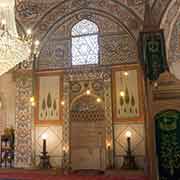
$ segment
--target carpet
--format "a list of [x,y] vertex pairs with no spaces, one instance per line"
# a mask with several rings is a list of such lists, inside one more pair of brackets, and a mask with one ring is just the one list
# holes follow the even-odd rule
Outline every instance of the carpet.
[[0,180],[20,180],[20,179],[8,178],[0,178]]
[[75,170],[74,169],[73,174],[78,175],[92,176],[103,175],[104,173],[104,171],[98,170],[91,170],[87,169],[85,170]]
[[66,175],[53,175],[51,172],[51,174],[46,171],[41,172],[31,171],[14,171],[12,172],[0,172],[0,180],[148,180],[146,177],[142,176],[122,176],[104,175],[78,175],[74,174]]

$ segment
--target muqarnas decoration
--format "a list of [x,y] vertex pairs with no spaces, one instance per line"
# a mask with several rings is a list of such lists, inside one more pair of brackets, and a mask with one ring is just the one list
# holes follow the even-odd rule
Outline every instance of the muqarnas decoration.
[[42,76],[44,77],[40,77],[40,81],[39,98],[39,120],[58,120],[59,118],[59,104],[60,92],[59,92],[60,87],[59,87],[60,85],[59,80],[60,82],[59,76]]

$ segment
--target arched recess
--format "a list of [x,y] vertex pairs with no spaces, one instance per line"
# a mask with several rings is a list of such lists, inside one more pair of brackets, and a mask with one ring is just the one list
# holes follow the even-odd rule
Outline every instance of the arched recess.
[[[40,37],[41,41],[46,36],[47,32],[49,32],[55,24],[56,23],[61,20],[61,21],[70,15],[74,14],[82,10],[92,10],[97,12],[101,12],[107,15],[112,16],[116,19],[120,20],[119,21],[124,23],[124,27],[127,27],[128,30],[132,29],[132,34],[137,40],[139,29],[141,29],[143,20],[131,9],[123,4],[115,0],[105,1],[95,1],[91,2],[84,0],[85,1],[79,0],[68,0],[66,1],[60,2],[60,3],[49,10],[47,12],[38,22],[34,25],[33,30],[36,34],[37,37]],[[114,12],[113,14],[111,13]]]
[[[121,27],[123,28],[125,32],[127,32],[132,40],[132,41],[136,43],[137,39],[137,34],[131,31],[125,23],[116,17],[111,14],[110,14],[107,12],[106,11],[89,8],[85,8],[83,9],[79,9],[72,12],[68,13],[65,15],[61,17],[60,17],[55,21],[53,23],[46,32],[39,35],[38,36],[40,39],[41,43],[41,47],[42,47],[44,43],[53,33],[55,31],[61,26],[74,17],[77,17],[82,14],[85,14],[81,16],[83,17],[82,18],[86,17],[86,19],[89,19],[91,22],[92,20],[88,18],[88,16],[89,14],[93,14],[101,16],[107,18],[116,23]],[[73,22],[76,23],[81,19],[77,19],[77,22]],[[73,24],[72,25],[73,27]],[[69,32],[70,34],[70,31]]]
[[171,110],[165,110],[155,115],[156,133],[156,151],[158,159],[157,164],[158,162],[159,178],[162,179],[174,180],[180,178],[180,163],[179,165],[180,157],[180,111],[169,109]]
[[82,169],[89,169],[104,170],[106,167],[106,163],[105,152],[106,148],[105,117],[104,104],[102,101],[97,103],[97,99],[96,95],[83,95],[78,97],[72,102],[70,110],[70,159],[71,165],[73,170]]
[[[71,67],[71,30],[73,25],[77,23],[83,19],[86,19],[95,23],[96,23],[99,28],[99,35],[100,33],[99,40],[99,48],[100,64],[106,65],[107,64],[113,64],[134,63],[138,63],[138,55],[136,38],[134,37],[132,33],[127,30],[124,26],[118,19],[114,19],[113,17],[106,14],[88,9],[88,10],[81,9],[73,14],[69,14],[69,16],[65,17],[54,24],[54,26],[47,33],[44,38],[41,42],[40,52],[36,67],[39,69],[45,69],[52,68],[56,69],[58,67],[62,68],[63,67]],[[108,21],[110,25],[111,24],[116,24],[117,27],[112,29],[112,31],[109,31],[106,32],[102,30],[101,23]],[[59,46],[60,54],[56,57],[56,50]],[[104,20],[100,22],[96,18],[100,18]],[[58,37],[59,28],[61,30]],[[48,63],[52,63],[52,65],[48,66]],[[111,52],[107,50],[112,49]],[[109,26],[106,26],[108,30]],[[121,51],[118,50],[121,49]]]

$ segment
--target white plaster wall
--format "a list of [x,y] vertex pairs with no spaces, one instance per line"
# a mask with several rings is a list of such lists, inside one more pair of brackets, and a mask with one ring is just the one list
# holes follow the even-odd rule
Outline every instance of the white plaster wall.
[[145,156],[145,140],[144,127],[144,123],[116,123],[118,124],[114,124],[114,135],[115,143],[114,141],[115,147],[115,165],[118,169],[119,168],[122,166],[123,162],[123,157],[126,153],[127,147],[127,143],[126,132],[129,131],[132,133],[131,141],[131,145],[132,153],[135,157],[136,165],[137,163],[138,168],[143,169],[145,165],[144,166]]
[[15,106],[16,90],[16,84],[14,80],[13,81],[13,77],[12,73],[8,72],[10,73],[5,73],[4,75],[0,76],[0,93],[3,97],[3,102],[2,102],[6,112],[6,127],[14,127],[15,125]]
[[34,165],[38,166],[39,164],[40,159],[39,156],[41,154],[43,147],[43,145],[42,134],[46,134],[47,138],[47,148],[48,154],[50,157],[50,162],[53,167],[62,167],[63,158],[63,154],[62,133],[62,126],[54,126],[51,125],[47,126],[36,126],[35,128],[34,137],[35,139],[34,144],[35,162],[36,164]]

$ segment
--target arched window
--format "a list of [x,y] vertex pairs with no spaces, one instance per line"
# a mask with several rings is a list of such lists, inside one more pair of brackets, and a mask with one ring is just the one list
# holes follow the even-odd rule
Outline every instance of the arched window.
[[88,20],[84,19],[85,20],[82,20],[75,25],[73,26],[71,34],[72,36],[72,65],[79,65],[94,64],[98,64],[99,51],[98,36],[99,31],[97,25],[94,23]]

